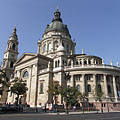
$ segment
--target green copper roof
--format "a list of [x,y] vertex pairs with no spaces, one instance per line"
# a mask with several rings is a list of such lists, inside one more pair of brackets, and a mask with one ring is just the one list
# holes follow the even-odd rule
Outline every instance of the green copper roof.
[[66,33],[69,37],[70,36],[69,31],[67,27],[67,25],[64,25],[61,18],[60,19],[61,14],[58,9],[57,9],[55,13],[54,12],[54,17],[51,24],[49,25],[47,25],[45,32],[46,33],[52,31],[58,31]]

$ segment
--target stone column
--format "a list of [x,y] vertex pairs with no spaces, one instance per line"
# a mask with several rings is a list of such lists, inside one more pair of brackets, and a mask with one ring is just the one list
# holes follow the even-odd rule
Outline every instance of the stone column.
[[74,87],[74,75],[71,75],[71,86]]
[[54,40],[52,38],[51,45],[51,50],[53,53],[54,49]]
[[108,89],[107,82],[106,75],[104,75],[104,91],[106,99],[108,96]]
[[78,64],[80,65],[80,60],[78,60]]
[[113,84],[114,94],[115,100],[117,103],[117,99],[118,97],[117,92],[116,83],[115,76],[113,74]]
[[96,87],[96,74],[93,74],[93,77],[94,87]]
[[46,42],[46,53],[48,53],[48,42]]
[[84,66],[84,59],[82,59],[82,66]]
[[87,59],[87,66],[89,63],[89,59]]
[[32,66],[33,65],[29,66],[29,78],[27,82],[28,89],[27,94],[27,99],[26,97],[27,102],[30,102],[31,89],[31,83],[32,71]]
[[74,62],[71,58],[71,68],[75,67],[74,66]]
[[85,94],[85,74],[82,74],[82,94]]

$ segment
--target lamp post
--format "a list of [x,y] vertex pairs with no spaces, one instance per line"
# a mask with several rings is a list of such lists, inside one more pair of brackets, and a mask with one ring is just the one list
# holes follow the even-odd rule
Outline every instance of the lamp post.
[[99,99],[95,98],[96,104],[96,108],[98,114],[97,104],[97,100]]
[[[68,102],[69,104],[67,93],[66,96],[66,114],[69,114],[68,107]],[[69,74],[70,73],[65,73],[64,76],[65,81],[67,82],[71,77]]]
[[101,113],[103,113],[102,103],[102,99],[100,97],[99,101],[101,102]]
[[109,98],[106,98],[107,102],[107,109],[109,113],[109,105],[108,104]]

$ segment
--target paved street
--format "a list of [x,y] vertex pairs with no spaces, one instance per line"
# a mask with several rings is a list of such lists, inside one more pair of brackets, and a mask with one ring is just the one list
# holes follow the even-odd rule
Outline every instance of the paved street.
[[102,114],[98,113],[100,114],[93,113],[79,114],[63,115],[48,114],[30,113],[29,114],[27,113],[25,114],[0,114],[0,120],[120,120],[120,113],[106,113]]

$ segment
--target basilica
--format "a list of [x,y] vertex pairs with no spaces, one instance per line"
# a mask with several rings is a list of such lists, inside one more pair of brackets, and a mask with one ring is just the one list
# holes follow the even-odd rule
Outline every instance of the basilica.
[[[24,97],[23,102],[28,104],[32,107],[36,107],[43,106],[49,101],[50,96],[48,93],[48,87],[51,80],[57,81],[61,86],[66,87],[70,86],[75,87],[83,94],[87,95],[88,101],[90,106],[95,106],[96,102],[94,94],[95,89],[96,85],[100,92],[104,93],[104,98],[102,101],[102,105],[103,109],[107,109],[108,104],[112,110],[120,110],[120,100],[119,96],[120,86],[120,71],[119,62],[115,67],[112,62],[112,60],[110,65],[105,64],[103,59],[97,56],[92,55],[88,55],[84,53],[84,49],[80,54],[75,54],[75,48],[76,44],[74,40],[72,40],[67,25],[63,24],[60,11],[57,9],[54,13],[54,17],[49,25],[46,26],[45,31],[43,35],[41,40],[38,41],[38,48],[37,53],[25,53],[17,60],[18,54],[18,38],[16,32],[16,26],[13,32],[9,38],[4,56],[2,68],[5,70],[7,75],[10,80],[14,79],[16,77],[20,78],[26,81],[28,90]],[[4,98],[7,102],[11,104],[15,102],[15,95],[9,92]],[[63,103],[61,96],[58,96],[58,101],[57,101],[59,105]],[[65,76],[68,72],[71,78],[65,81]],[[101,104],[97,106],[99,108]]]

